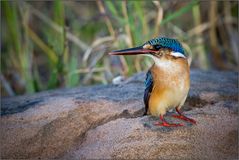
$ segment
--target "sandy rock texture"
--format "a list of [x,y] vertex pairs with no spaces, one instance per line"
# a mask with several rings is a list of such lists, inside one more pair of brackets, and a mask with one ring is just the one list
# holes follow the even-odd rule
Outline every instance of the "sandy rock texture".
[[194,118],[197,122],[197,126],[171,117],[172,112],[167,114],[166,119],[171,122],[180,123],[184,124],[184,127],[165,128],[153,125],[159,120],[158,117],[146,116],[142,116],[144,111],[143,97],[144,87],[143,83],[145,74],[143,73],[138,74],[128,79],[120,85],[104,85],[85,87],[70,89],[62,89],[38,93],[33,95],[29,95],[2,99],[1,104],[1,125],[0,127],[1,159],[50,159],[54,158],[63,159],[162,159],[238,159],[238,72],[224,72],[212,71],[208,72],[197,70],[192,70],[191,75],[191,87],[189,95],[183,109],[186,116]]

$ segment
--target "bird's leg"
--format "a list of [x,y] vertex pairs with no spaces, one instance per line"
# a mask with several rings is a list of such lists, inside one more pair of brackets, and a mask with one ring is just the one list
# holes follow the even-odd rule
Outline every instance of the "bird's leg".
[[161,122],[156,122],[155,125],[158,126],[172,127],[184,126],[182,124],[178,124],[168,123],[161,114],[160,116],[160,120],[163,122],[159,123]]
[[178,107],[176,107],[176,110],[179,115],[171,115],[175,118],[182,119],[182,120],[190,122],[194,124],[196,124],[196,121],[193,119],[189,118],[182,114],[183,113],[179,111]]

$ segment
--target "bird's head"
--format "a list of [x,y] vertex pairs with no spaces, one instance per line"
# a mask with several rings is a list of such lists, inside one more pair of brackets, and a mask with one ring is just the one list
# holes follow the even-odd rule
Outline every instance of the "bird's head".
[[178,40],[170,38],[163,37],[159,37],[154,39],[153,39],[140,46],[133,48],[126,49],[113,51],[108,54],[113,55],[136,55],[140,54],[144,55],[149,56],[154,59],[155,63],[159,63],[164,61],[168,61],[171,60],[171,61],[179,59],[186,59],[186,55],[184,50],[182,46]]

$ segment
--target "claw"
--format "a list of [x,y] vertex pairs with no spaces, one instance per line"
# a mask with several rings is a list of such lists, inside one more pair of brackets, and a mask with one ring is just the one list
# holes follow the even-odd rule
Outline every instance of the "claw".
[[172,115],[174,118],[181,119],[185,121],[192,122],[190,123],[196,124],[196,121],[193,119],[187,117],[183,115]]
[[196,124],[196,121],[193,119],[189,118],[185,116],[179,111],[178,107],[176,107],[176,110],[179,115],[172,115],[174,118],[181,119],[185,121],[192,122],[190,123]]
[[153,124],[157,126],[171,127],[176,127],[183,126],[183,124],[179,124],[169,123],[166,121],[165,120],[162,115],[161,117],[160,115],[160,118],[162,122],[157,122]]
[[183,124],[180,124],[168,123],[164,121],[164,122],[161,123],[159,122],[154,123],[154,125],[158,126],[171,127],[176,127],[183,126]]

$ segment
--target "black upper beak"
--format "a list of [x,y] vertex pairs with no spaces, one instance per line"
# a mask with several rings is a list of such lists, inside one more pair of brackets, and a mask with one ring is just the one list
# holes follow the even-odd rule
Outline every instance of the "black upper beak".
[[145,49],[141,46],[133,48],[132,48],[120,50],[113,51],[108,54],[113,55],[132,55],[143,54],[147,54],[154,53],[157,51],[155,50]]

